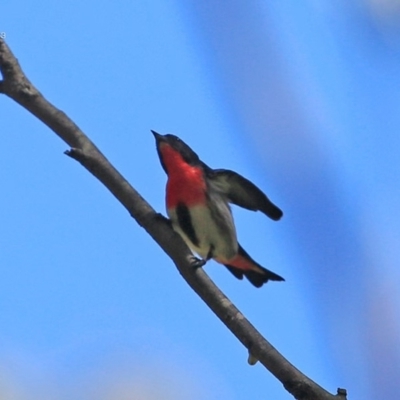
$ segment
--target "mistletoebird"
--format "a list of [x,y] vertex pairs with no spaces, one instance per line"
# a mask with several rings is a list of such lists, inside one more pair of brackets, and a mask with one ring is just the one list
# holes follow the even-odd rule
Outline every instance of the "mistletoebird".
[[271,202],[265,194],[254,184],[234,171],[222,169],[212,169],[202,162],[198,156],[186,143],[176,136],[171,134],[162,135],[152,131],[155,137],[157,150],[161,164],[168,177],[166,188],[166,208],[174,230],[179,233],[190,249],[199,255],[204,261],[198,260],[197,265],[203,265],[206,260],[213,259],[224,266],[237,278],[242,280],[244,275],[255,287],[260,287],[268,281],[284,281],[282,277],[261,266],[248,255],[238,242],[234,223],[229,203],[234,204],[253,211],[260,211],[275,221],[279,220],[283,214],[281,210]]

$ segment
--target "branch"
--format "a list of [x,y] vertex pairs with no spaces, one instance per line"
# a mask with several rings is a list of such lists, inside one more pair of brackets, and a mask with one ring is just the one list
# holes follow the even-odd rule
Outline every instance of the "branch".
[[116,197],[138,224],[146,230],[174,262],[181,275],[192,288],[227,327],[240,341],[248,350],[250,355],[260,361],[284,386],[297,400],[346,400],[346,390],[338,389],[337,395],[332,395],[302,373],[280,354],[254,327],[210,279],[201,268],[194,269],[191,265],[194,256],[178,234],[173,231],[168,220],[152,208],[112,165],[100,151],[80,129],[66,114],[49,103],[43,96],[32,84],[24,74],[18,62],[4,40],[0,38],[0,69],[3,79],[0,83],[0,92],[11,98],[38,118],[72,148],[65,153],[79,162],[102,183]]

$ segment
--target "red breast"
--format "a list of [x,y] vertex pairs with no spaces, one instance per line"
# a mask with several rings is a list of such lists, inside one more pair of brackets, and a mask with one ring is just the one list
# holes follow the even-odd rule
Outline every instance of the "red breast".
[[185,161],[180,153],[167,144],[162,144],[160,149],[162,156],[168,175],[168,179],[166,191],[166,202],[167,208],[175,208],[178,203],[183,203],[189,207],[194,205],[205,204],[206,200],[206,194],[207,186],[204,177],[203,169],[199,166],[194,166],[189,164]]

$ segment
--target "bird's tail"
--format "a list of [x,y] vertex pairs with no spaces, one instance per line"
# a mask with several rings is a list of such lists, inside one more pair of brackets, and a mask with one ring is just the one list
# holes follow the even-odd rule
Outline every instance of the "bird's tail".
[[284,281],[284,278],[265,268],[261,266],[252,259],[243,248],[239,245],[238,253],[233,259],[229,260],[228,264],[223,265],[237,278],[242,280],[244,275],[255,287],[259,288],[270,280],[275,281]]

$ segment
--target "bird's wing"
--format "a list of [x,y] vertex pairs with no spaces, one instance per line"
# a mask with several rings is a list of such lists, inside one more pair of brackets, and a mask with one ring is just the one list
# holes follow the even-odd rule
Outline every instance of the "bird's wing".
[[277,221],[282,217],[283,212],[269,200],[267,196],[254,184],[239,174],[231,170],[219,169],[215,170],[207,169],[207,175],[211,182],[227,197],[228,201],[239,206],[250,210],[257,211],[259,210],[272,219]]

